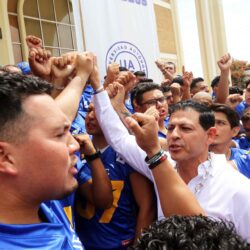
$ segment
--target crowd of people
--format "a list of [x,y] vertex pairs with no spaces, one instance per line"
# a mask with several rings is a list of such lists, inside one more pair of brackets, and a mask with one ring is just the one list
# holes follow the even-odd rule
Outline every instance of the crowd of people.
[[246,81],[244,91],[230,86],[230,69],[232,62],[231,54],[226,54],[217,61],[220,72],[209,85],[202,77],[195,77],[183,67],[181,75],[177,75],[175,63],[156,60],[156,66],[162,73],[163,82],[157,84],[142,71],[132,72],[116,63],[109,64],[103,85],[99,75],[96,56],[90,52],[70,52],[55,58],[43,48],[41,39],[29,35],[26,40],[29,51],[29,62],[2,66],[0,71],[0,193],[2,198],[0,202],[0,249],[85,249],[89,250],[154,249],[250,249],[250,153],[250,81]]

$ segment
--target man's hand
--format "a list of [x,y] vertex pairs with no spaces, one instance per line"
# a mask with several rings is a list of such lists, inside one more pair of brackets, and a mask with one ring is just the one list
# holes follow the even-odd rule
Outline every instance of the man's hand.
[[117,63],[113,63],[109,65],[108,65],[106,78],[104,84],[104,88],[106,88],[109,84],[114,82],[117,78],[120,72],[119,69],[120,65]]
[[230,108],[235,109],[237,105],[238,106],[243,100],[243,97],[239,94],[232,94],[228,96],[226,100],[226,106],[227,104]]
[[93,70],[94,64],[94,55],[90,52],[83,52],[85,53],[77,54],[75,63],[76,71],[76,75],[80,77],[83,80],[81,81],[86,81],[90,75]]
[[127,124],[130,129],[134,134],[136,138],[137,143],[147,154],[150,159],[153,155],[154,155],[160,151],[161,147],[160,148],[160,143],[158,139],[158,128],[157,123],[154,116],[148,115],[141,113],[135,113],[133,116],[125,118]]
[[29,64],[34,75],[38,76],[49,81],[51,80],[50,74],[51,72],[51,68],[52,60],[50,52],[44,49],[38,48],[32,48],[29,52]]
[[29,49],[36,48],[42,48],[42,41],[41,39],[37,37],[32,35],[28,35],[26,38],[26,43]]
[[229,71],[232,64],[232,59],[230,54],[228,53],[223,56],[221,58],[217,63],[221,71]]
[[95,89],[99,88],[101,84],[100,83],[100,78],[97,62],[97,58],[95,54],[93,57],[93,69],[90,75],[90,78],[89,79],[92,85],[93,87],[94,85],[94,89]]
[[156,65],[163,74],[164,67],[164,63],[159,60],[156,60],[155,63]]
[[170,85],[170,88],[173,96],[179,96],[180,98],[181,92],[181,88],[180,84],[176,83],[174,83]]
[[161,82],[161,86],[170,86],[172,82],[173,81],[168,80],[170,79],[165,79]]
[[191,84],[193,79],[193,73],[191,72],[189,72],[185,70],[185,66],[182,66],[182,74],[183,74],[182,76],[183,80],[183,84],[182,88],[190,89]]
[[144,113],[145,114],[149,115],[154,116],[156,121],[160,120],[159,119],[159,112],[156,108],[155,106],[151,106],[151,107],[147,109]]
[[77,134],[79,135],[74,135],[74,137],[80,145],[80,150],[81,154],[87,155],[91,155],[96,153],[96,150],[88,134]]
[[115,81],[116,82],[124,86],[125,94],[124,101],[125,103],[125,100],[128,96],[128,94],[135,85],[136,79],[135,75],[132,72],[128,71],[123,71],[125,72],[120,72],[119,75]]
[[75,67],[71,58],[72,57],[63,56],[65,57],[57,57],[53,59],[52,64],[52,75],[53,79],[62,79],[67,81],[70,76],[72,75],[75,68]]
[[125,90],[123,85],[115,81],[114,83],[108,85],[108,87],[104,90],[106,90],[109,96],[113,107],[117,106],[121,106],[124,105],[125,94]]
[[163,75],[165,79],[168,79],[171,83],[174,77],[174,75],[168,70],[166,65],[158,60],[156,61],[155,62],[156,66],[159,68]]

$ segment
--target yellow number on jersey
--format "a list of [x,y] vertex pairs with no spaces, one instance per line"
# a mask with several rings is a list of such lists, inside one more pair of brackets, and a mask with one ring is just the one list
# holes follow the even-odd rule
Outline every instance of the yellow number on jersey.
[[[120,198],[124,185],[124,181],[112,180],[114,181],[111,181],[113,193],[113,203],[111,207],[111,208],[104,210],[104,211],[100,219],[99,220],[100,223],[109,223],[111,220],[115,211],[118,206],[118,202]],[[91,219],[94,216],[95,212],[95,207],[89,202],[88,201],[85,209],[82,209],[80,202],[77,202],[77,205],[76,205],[78,213],[83,217],[87,219]]]

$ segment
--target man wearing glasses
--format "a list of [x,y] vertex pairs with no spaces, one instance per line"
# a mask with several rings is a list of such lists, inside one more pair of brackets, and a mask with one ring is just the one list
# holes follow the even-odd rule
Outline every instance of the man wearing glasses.
[[168,105],[167,100],[163,93],[161,86],[155,83],[149,82],[142,82],[144,83],[140,83],[136,86],[135,93],[133,96],[133,100],[131,100],[131,103],[135,104],[133,108],[134,108],[135,112],[145,113],[146,111],[148,112],[152,112],[157,111],[159,117],[158,120],[159,129],[158,136],[162,138],[166,138],[167,130],[166,126],[165,125],[165,120],[168,115]]

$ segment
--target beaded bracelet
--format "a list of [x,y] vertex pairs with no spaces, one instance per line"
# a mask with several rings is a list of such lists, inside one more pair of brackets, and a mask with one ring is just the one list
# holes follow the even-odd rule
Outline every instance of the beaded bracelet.
[[162,148],[159,152],[152,157],[150,158],[146,157],[145,160],[145,161],[147,164],[151,164],[159,160],[164,153],[164,151]]
[[167,159],[167,155],[165,154],[163,154],[158,160],[150,164],[149,167],[150,170],[154,169],[154,168]]

